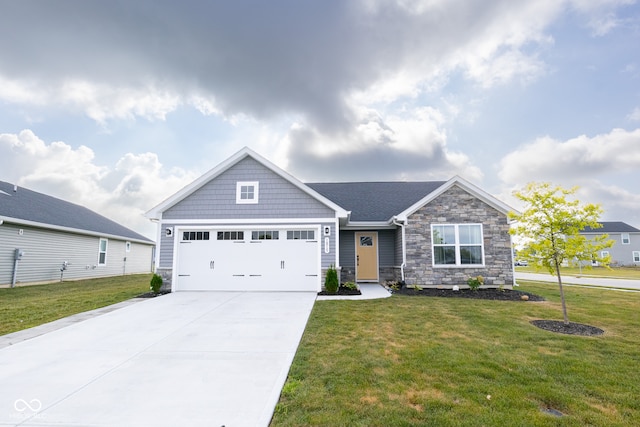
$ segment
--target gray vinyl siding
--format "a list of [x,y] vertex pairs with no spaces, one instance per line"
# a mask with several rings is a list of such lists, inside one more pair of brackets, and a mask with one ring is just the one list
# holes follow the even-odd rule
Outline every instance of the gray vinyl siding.
[[402,235],[402,228],[398,227],[395,232],[395,261],[397,266],[401,265],[403,261],[403,254],[402,250],[403,246]]
[[[321,267],[323,270],[328,268],[332,265],[336,268],[336,240],[337,232],[335,227],[335,223],[322,223],[321,226],[321,231],[319,236],[321,248]],[[325,253],[325,248],[324,241],[325,237],[322,232],[325,226],[331,226],[331,234],[329,237],[329,253]]]
[[378,233],[378,243],[379,265],[380,268],[385,267],[391,267],[399,265],[399,263],[396,263],[395,250],[395,230],[380,230]]
[[[634,263],[632,255],[634,251],[640,251],[640,233],[628,232],[629,236],[630,244],[622,244],[622,233],[608,233],[608,239],[613,240],[614,244],[611,248],[603,249],[609,252],[611,259],[611,264],[621,266],[638,265],[638,263]],[[600,234],[598,233],[583,233],[589,240]]]
[[[259,163],[252,158],[247,157],[175,205],[163,212],[163,220],[180,219],[257,219],[290,218],[335,218],[335,212],[331,209]],[[237,181],[259,181],[259,204],[236,204],[236,185]]]
[[340,240],[339,244],[340,256],[340,263],[342,267],[353,269],[355,268],[355,232],[350,230],[340,231]]
[[[160,239],[159,243],[158,264],[159,268],[172,268],[173,262],[174,238],[176,234],[175,230],[176,224],[164,224],[162,227]],[[166,236],[165,228],[172,228],[174,232],[172,236]]]
[[[19,248],[26,252],[18,266],[17,283],[46,282],[60,280],[61,266],[65,260],[69,265],[63,276],[65,280],[151,272],[152,252],[153,245],[148,245],[131,242],[131,250],[127,254],[125,246],[126,240],[108,238],[106,265],[98,265],[99,243],[101,237],[83,235],[39,228],[14,225],[5,222],[0,228],[0,285],[11,284],[14,265],[14,249]],[[23,233],[18,232],[22,229]]]

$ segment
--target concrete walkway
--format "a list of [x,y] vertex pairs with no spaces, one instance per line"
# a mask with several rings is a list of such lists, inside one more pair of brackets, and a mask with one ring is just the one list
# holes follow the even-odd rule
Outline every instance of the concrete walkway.
[[143,301],[63,327],[0,349],[0,425],[41,426],[265,426],[269,423],[316,297],[315,293],[289,292],[182,292]]
[[391,296],[391,293],[385,288],[379,284],[358,284],[362,295],[346,296],[339,295],[333,296],[318,296],[316,300],[364,300],[386,298]]
[[[638,291],[640,291],[640,280],[619,279],[607,278],[584,277],[566,276],[562,276],[562,283],[585,286],[611,288],[612,289],[628,289]],[[557,278],[555,275],[547,274],[516,272],[515,274],[516,282],[518,279],[525,280],[551,282],[557,283]]]

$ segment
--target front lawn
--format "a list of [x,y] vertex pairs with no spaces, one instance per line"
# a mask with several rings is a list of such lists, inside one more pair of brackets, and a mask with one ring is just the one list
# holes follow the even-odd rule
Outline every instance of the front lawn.
[[[508,425],[529,426],[640,425],[640,370],[638,366],[640,350],[640,294],[573,287],[565,289],[570,321],[601,327],[606,333],[598,338],[556,334],[536,328],[528,322],[535,319],[562,319],[557,285],[525,283],[518,289],[546,297],[546,302],[486,301],[431,297],[394,296],[383,300],[361,301],[317,301],[274,414],[271,426],[483,426]],[[558,410],[562,417],[550,413]]]
[[99,308],[126,300],[149,291],[150,274],[142,274],[65,282],[12,288],[0,288],[0,335],[18,331],[82,312]]

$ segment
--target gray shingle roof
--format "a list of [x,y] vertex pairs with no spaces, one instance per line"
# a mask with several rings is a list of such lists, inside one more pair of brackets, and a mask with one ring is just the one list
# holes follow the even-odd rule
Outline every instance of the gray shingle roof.
[[594,229],[587,227],[583,230],[586,233],[617,233],[640,232],[640,230],[632,226],[620,221],[614,222],[600,222],[603,226],[602,228]]
[[152,243],[151,240],[121,225],[82,206],[20,187],[14,193],[14,185],[0,180],[0,217],[11,218],[55,226],[63,227],[101,234],[115,236]]
[[445,181],[431,181],[429,182],[355,182],[333,183],[308,183],[307,185],[317,192],[347,210],[351,211],[351,221],[386,221],[399,214],[447,182]]

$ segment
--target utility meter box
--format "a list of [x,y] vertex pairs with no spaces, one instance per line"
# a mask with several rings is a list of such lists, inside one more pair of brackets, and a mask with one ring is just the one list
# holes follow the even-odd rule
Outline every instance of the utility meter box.
[[25,253],[22,249],[16,248],[14,252],[14,259],[17,260],[21,260]]

